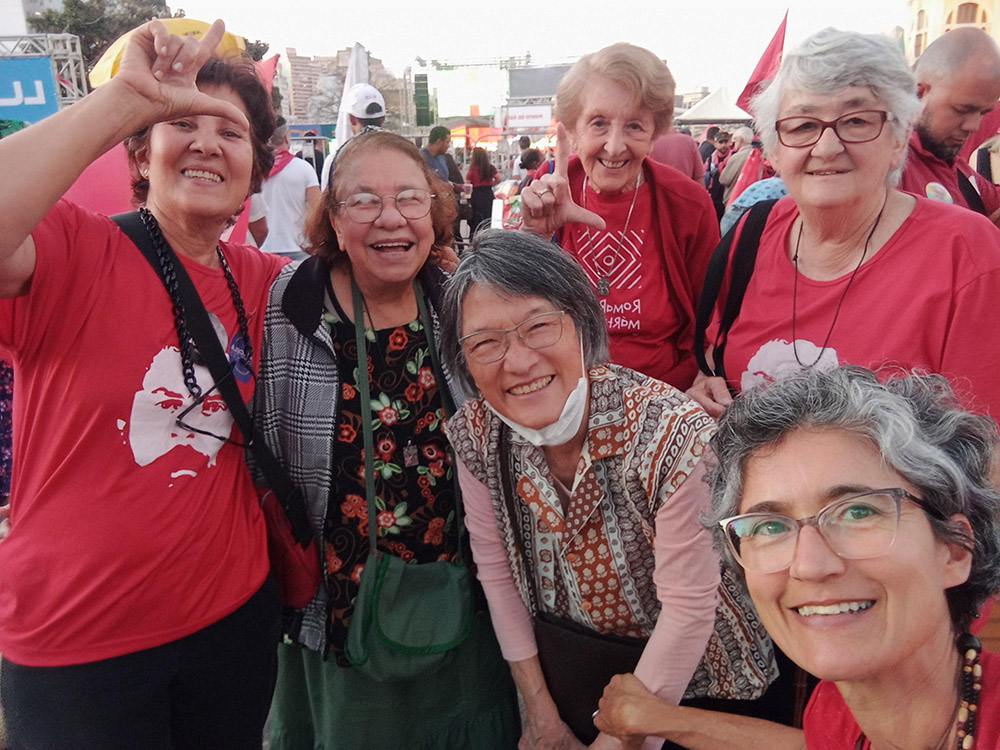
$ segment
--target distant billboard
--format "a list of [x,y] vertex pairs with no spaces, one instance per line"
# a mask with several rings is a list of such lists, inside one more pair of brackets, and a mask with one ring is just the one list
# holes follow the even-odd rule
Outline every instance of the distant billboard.
[[56,93],[51,57],[26,57],[24,58],[0,58],[0,119],[34,123],[59,110],[59,106]]
[[513,68],[509,70],[509,96],[513,99],[545,97],[554,97],[559,82],[571,66],[567,65],[523,68]]

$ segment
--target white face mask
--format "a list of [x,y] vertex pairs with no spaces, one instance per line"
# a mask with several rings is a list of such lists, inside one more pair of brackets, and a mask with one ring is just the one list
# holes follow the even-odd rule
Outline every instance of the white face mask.
[[583,350],[581,341],[581,358],[583,373],[579,379],[576,386],[569,394],[559,417],[555,422],[540,429],[532,429],[514,422],[497,411],[486,401],[486,405],[506,424],[519,435],[536,447],[562,445],[570,441],[578,432],[587,410],[588,400],[588,383],[586,375],[586,367],[583,361]]

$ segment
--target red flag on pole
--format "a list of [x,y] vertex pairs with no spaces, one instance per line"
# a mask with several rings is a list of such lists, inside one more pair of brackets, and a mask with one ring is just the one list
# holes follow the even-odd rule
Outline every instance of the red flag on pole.
[[736,103],[740,108],[749,113],[749,103],[753,95],[756,94],[762,83],[771,80],[776,74],[779,68],[782,56],[788,11],[786,10],[785,16],[764,52],[741,94],[737,98]]

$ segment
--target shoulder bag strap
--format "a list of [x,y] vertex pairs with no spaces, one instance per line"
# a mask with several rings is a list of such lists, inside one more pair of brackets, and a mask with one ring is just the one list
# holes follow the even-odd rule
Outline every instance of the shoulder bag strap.
[[984,215],[988,215],[985,206],[979,193],[968,177],[960,170],[956,168],[956,172],[958,179],[958,183],[960,190],[970,209]]
[[[286,471],[263,440],[255,435],[252,420],[236,384],[229,361],[216,335],[200,297],[184,267],[174,253],[174,266],[180,300],[191,335],[236,423],[243,435],[246,447],[252,450],[269,485],[283,506],[292,528],[293,537],[303,548],[307,547],[313,536],[301,492],[292,482]],[[111,217],[144,255],[163,282],[161,271],[152,240],[136,211]],[[164,239],[164,246],[169,253],[173,252]]]
[[[753,271],[760,240],[768,215],[778,200],[767,200],[759,202],[750,208],[744,220],[733,226],[713,252],[708,265],[696,313],[696,322],[694,346],[696,358],[703,373],[725,378],[723,358],[728,332],[740,310],[747,286]],[[730,247],[738,231],[739,237],[732,255],[732,265],[726,300],[713,348],[714,370],[708,366],[705,354],[705,333],[714,311],[730,259]]]

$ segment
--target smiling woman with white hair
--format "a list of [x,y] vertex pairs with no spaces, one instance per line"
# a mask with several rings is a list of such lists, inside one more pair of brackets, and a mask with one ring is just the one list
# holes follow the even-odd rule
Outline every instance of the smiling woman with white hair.
[[[786,56],[774,81],[751,102],[764,150],[784,181],[789,196],[777,202],[766,217],[742,300],[729,330],[720,324],[732,294],[719,296],[706,332],[707,363],[689,393],[713,415],[719,415],[737,391],[791,372],[846,363],[875,367],[891,364],[941,373],[954,378],[975,409],[1000,417],[1000,348],[980,346],[979,336],[996,327],[995,291],[1000,283],[1000,236],[986,219],[949,205],[903,193],[895,188],[906,156],[908,137],[919,108],[915,79],[897,47],[886,38],[828,29],[816,34]],[[750,225],[744,218],[738,232]],[[729,268],[736,268],[733,251]]]

